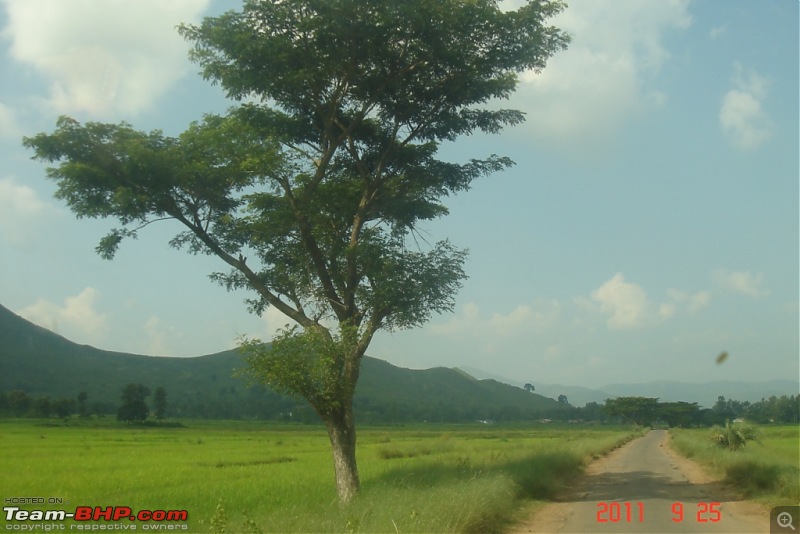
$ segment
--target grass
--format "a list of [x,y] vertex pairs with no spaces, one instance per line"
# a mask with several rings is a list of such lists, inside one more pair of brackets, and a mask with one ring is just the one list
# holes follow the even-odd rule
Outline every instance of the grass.
[[748,498],[752,498],[768,506],[791,505],[800,504],[800,427],[796,425],[790,426],[762,426],[756,427],[758,442],[748,442],[746,446],[736,450],[718,447],[712,440],[708,429],[688,429],[672,430],[672,445],[678,452],[706,466],[713,475],[720,478]]
[[341,508],[336,500],[329,443],[322,427],[278,426],[260,423],[187,423],[187,428],[143,428],[76,426],[38,426],[30,421],[0,422],[0,440],[4,453],[0,458],[0,494],[6,497],[26,496],[62,498],[65,504],[52,508],[72,511],[77,506],[127,506],[135,510],[188,510],[190,532],[486,532],[499,531],[533,500],[545,500],[581,473],[586,462],[629,440],[638,432],[628,427],[527,427],[447,426],[407,428],[362,428],[359,432],[358,461],[363,488],[355,504]]

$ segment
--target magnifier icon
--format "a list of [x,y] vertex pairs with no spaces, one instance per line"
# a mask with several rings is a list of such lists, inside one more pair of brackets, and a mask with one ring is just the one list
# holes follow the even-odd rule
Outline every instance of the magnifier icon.
[[789,527],[792,531],[796,531],[793,525],[793,519],[790,513],[786,512],[783,512],[778,515],[776,519],[779,526],[783,528]]

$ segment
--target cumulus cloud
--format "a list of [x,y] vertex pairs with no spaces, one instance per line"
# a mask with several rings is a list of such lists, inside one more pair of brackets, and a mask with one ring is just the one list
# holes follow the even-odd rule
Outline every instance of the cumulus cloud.
[[36,234],[37,223],[45,217],[58,213],[56,208],[42,201],[36,191],[27,186],[19,184],[12,178],[1,178],[0,183],[0,240],[9,245],[17,247],[26,246]]
[[711,297],[711,293],[708,291],[702,291],[692,294],[687,293],[676,289],[670,289],[666,292],[672,301],[672,303],[666,303],[661,306],[671,306],[674,310],[678,309],[675,303],[683,305],[685,310],[690,313],[695,313],[709,304]]
[[518,332],[534,331],[539,333],[551,329],[557,324],[561,311],[561,306],[556,300],[537,300],[530,305],[526,304],[520,304],[507,313],[494,312],[488,319],[481,318],[478,305],[472,301],[464,305],[457,314],[444,323],[434,323],[429,327],[429,331],[436,334],[448,334],[470,332],[483,336],[506,337]]
[[66,2],[59,0],[5,0],[8,22],[3,32],[10,41],[10,54],[13,59],[30,66],[49,81],[51,87],[46,102],[59,113],[86,113],[93,117],[106,117],[117,113],[125,115],[137,113],[147,108],[192,68],[187,59],[188,44],[176,33],[175,26],[182,22],[196,22],[209,4],[209,0],[140,0],[135,2],[82,0]]
[[174,350],[175,344],[181,341],[182,336],[174,327],[164,324],[160,318],[156,316],[150,316],[145,322],[143,326],[144,336],[144,351],[147,355],[158,356],[165,356],[174,355],[177,351]]
[[526,305],[519,305],[513,310],[507,314],[494,313],[492,317],[489,321],[489,325],[493,331],[502,336],[507,334],[511,331],[531,321],[533,317],[533,313],[530,307]]
[[473,302],[469,302],[461,307],[459,313],[450,317],[449,320],[443,323],[434,323],[429,326],[429,332],[437,334],[451,334],[473,329],[479,322],[479,306]]
[[574,38],[568,50],[555,55],[541,74],[527,73],[521,77],[522,82],[512,104],[528,112],[527,128],[540,139],[592,140],[611,133],[633,115],[663,103],[667,97],[650,83],[655,75],[670,56],[662,41],[668,32],[687,28],[691,23],[687,1],[681,0],[642,2],[638,0],[571,0],[566,10],[551,21],[553,25],[569,32]]
[[67,337],[76,342],[89,342],[96,343],[101,341],[108,326],[107,315],[95,310],[95,303],[99,296],[99,292],[94,288],[88,287],[75,296],[67,297],[62,305],[55,304],[42,298],[38,299],[34,304],[19,311],[19,315],[43,327]]
[[723,132],[735,147],[746,150],[755,149],[764,143],[771,135],[772,128],[770,119],[764,111],[762,104],[767,95],[769,81],[752,70],[736,63],[733,83],[734,87],[723,96],[719,117],[720,125]]
[[641,286],[626,281],[622,273],[618,273],[592,293],[590,299],[579,297],[574,300],[578,309],[586,313],[599,312],[608,315],[607,324],[610,329],[620,330],[633,329],[655,324],[672,318],[679,313],[695,314],[710,303],[711,294],[708,290],[691,293],[675,289],[667,289],[667,301],[659,303],[651,300]]
[[730,271],[723,269],[719,269],[713,273],[713,280],[717,286],[726,291],[730,292],[758,298],[767,296],[770,292],[762,288],[763,280],[763,275],[760,273],[753,274],[748,271]]
[[610,329],[631,329],[639,327],[644,324],[648,310],[648,298],[643,288],[638,285],[625,282],[624,277],[621,273],[617,274],[592,293],[591,297],[593,301],[599,304],[601,311],[609,316],[607,323]]
[[[272,340],[278,332],[279,330],[284,329],[291,325],[295,324],[293,320],[289,318],[273,306],[269,306],[260,317],[265,327],[265,340]],[[259,337],[263,334],[260,334],[255,337]]]

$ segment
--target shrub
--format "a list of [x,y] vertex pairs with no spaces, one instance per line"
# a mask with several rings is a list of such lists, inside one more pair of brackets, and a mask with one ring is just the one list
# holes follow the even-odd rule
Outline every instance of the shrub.
[[758,440],[756,431],[753,427],[743,424],[731,424],[728,420],[724,428],[715,425],[711,430],[711,438],[718,446],[732,450],[737,450],[746,446],[747,441]]
[[779,482],[779,477],[781,470],[779,466],[771,464],[764,464],[752,461],[740,461],[731,465],[726,468],[726,481],[736,487],[747,495],[752,495],[764,491],[770,491],[776,488]]

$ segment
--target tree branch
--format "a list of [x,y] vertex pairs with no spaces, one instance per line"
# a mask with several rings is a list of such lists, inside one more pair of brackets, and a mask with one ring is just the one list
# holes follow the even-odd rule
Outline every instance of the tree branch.
[[[236,258],[227,252],[209,235],[203,229],[200,224],[194,224],[183,215],[179,208],[175,206],[174,217],[188,228],[216,255],[226,263],[243,274],[251,286],[255,290],[271,305],[304,327],[314,326],[315,322],[308,317],[300,306],[296,309],[288,305],[270,290],[246,264],[246,258],[242,257]],[[193,218],[198,219],[196,212]]]

